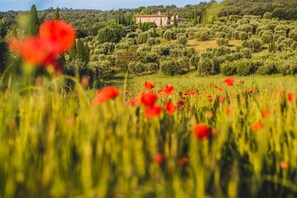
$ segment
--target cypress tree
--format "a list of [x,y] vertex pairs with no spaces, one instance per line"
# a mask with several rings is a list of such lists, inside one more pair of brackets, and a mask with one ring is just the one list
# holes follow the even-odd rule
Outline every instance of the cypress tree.
[[132,27],[133,23],[132,18],[132,14],[130,14],[130,18],[129,22],[130,28],[130,32],[132,32]]
[[39,25],[38,21],[38,17],[37,13],[36,6],[33,4],[30,11],[29,29],[29,35],[34,36],[36,36],[38,33]]
[[204,6],[201,11],[200,18],[200,23],[204,25],[206,25],[207,21],[207,17],[206,14],[207,16],[206,12],[206,8]]
[[89,49],[87,45],[83,45],[83,60],[81,60],[85,63],[88,63],[89,61]]
[[76,43],[76,58],[82,60],[83,62],[84,56],[84,46],[81,40],[79,38]]
[[55,20],[60,20],[59,8],[57,8],[56,11],[55,16]]

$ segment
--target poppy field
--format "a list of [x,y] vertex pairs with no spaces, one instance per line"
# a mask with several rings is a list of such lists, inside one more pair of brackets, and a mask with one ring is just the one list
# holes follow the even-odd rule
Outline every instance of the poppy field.
[[12,38],[8,44],[10,50],[24,63],[23,68],[32,68],[21,77],[8,72],[10,67],[1,75],[0,106],[0,197],[191,197],[295,197],[297,193],[297,119],[296,115],[297,107],[297,79],[293,76],[274,76],[224,77],[220,76],[200,77],[190,74],[186,76],[166,77],[156,75],[100,81],[100,90],[90,85],[89,78],[72,77],[63,73],[63,66],[59,62],[61,58],[72,46],[75,40],[75,29],[63,20],[49,20],[42,24],[37,35],[23,38]]
[[60,76],[26,89],[18,90],[12,86],[0,94],[1,104],[0,120],[1,124],[0,145],[0,197],[7,197],[261,197],[265,196],[282,197],[296,196],[297,191],[296,182],[296,151],[297,147],[296,132],[296,90],[293,88],[297,81],[294,77],[235,77],[191,78],[193,79],[151,77],[152,81],[141,78],[119,82],[114,86],[106,85],[102,90],[84,89],[82,85],[74,79],[75,85],[72,91],[66,91],[62,86],[67,77]]

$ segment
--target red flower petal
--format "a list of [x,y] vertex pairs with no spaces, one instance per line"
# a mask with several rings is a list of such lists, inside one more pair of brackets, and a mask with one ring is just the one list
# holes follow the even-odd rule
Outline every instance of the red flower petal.
[[164,158],[162,154],[158,153],[154,156],[154,161],[159,165],[160,165],[164,162]]
[[157,95],[153,92],[149,92],[147,93],[143,93],[143,95],[141,97],[141,103],[146,106],[153,106],[157,100]]
[[178,106],[175,106],[170,100],[165,106],[166,111],[168,115],[171,115],[176,111],[177,107]]
[[155,86],[152,82],[146,81],[145,84],[145,89],[148,90],[149,90],[155,87]]
[[64,21],[62,20],[51,20],[44,22],[41,26],[39,32],[39,37],[44,40],[47,40],[55,44],[54,49],[57,53],[62,53],[69,50],[72,46],[74,44],[75,38],[75,29],[70,25]]
[[211,128],[205,124],[201,123],[200,124],[196,124],[193,129],[194,136],[198,139],[201,140],[209,136],[210,134],[211,136]]
[[228,86],[233,86],[234,82],[234,79],[232,77],[228,77],[222,82]]
[[104,88],[100,91],[97,91],[96,94],[95,98],[93,100],[93,104],[100,104],[108,100],[116,98],[119,94],[118,90],[115,87],[109,86]]
[[252,130],[255,131],[256,131],[264,127],[264,123],[260,122],[258,122],[252,125]]
[[162,108],[157,106],[150,106],[144,111],[144,115],[149,118],[153,118],[159,116],[161,114],[162,110]]

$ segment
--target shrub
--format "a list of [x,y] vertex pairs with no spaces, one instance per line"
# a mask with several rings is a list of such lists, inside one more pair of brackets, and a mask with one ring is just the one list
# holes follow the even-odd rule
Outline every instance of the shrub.
[[235,75],[236,73],[236,69],[231,62],[227,61],[228,62],[223,63],[220,68],[222,74],[226,76],[228,76]]
[[272,19],[273,17],[273,16],[272,12],[266,12],[263,14],[263,18],[268,19]]
[[138,37],[138,34],[134,32],[132,32],[128,34],[127,37],[130,38],[134,38]]
[[218,56],[227,55],[225,54],[230,54],[231,52],[231,50],[226,46],[222,46],[218,48],[217,47],[215,55]]
[[205,31],[201,31],[197,33],[196,33],[195,37],[196,37],[198,41],[205,41],[210,39],[210,35],[209,32]]
[[163,74],[164,73],[166,75],[172,76],[180,74],[182,74],[186,71],[188,67],[188,63],[187,63],[186,59],[180,59],[176,61],[172,60],[165,60],[161,61],[160,67]]
[[236,61],[232,63],[235,68],[236,66],[236,73],[241,76],[246,76],[254,73],[254,69],[253,65],[252,65],[250,60],[246,59],[243,59]]
[[297,41],[297,29],[294,29],[289,32],[289,37],[296,41]]
[[176,38],[176,36],[174,32],[170,30],[168,30],[165,32],[164,33],[163,37],[167,40],[175,40]]
[[213,69],[213,61],[209,58],[204,58],[200,59],[200,60],[198,68],[198,72],[202,75],[208,75],[212,73]]
[[247,40],[242,43],[242,47],[246,48],[250,48],[253,52],[261,51],[262,49],[262,45],[261,41],[260,41],[257,39],[252,38],[252,39]]
[[273,39],[273,33],[270,31],[264,31],[262,35],[261,34],[261,39],[264,44],[270,43]]
[[245,58],[251,58],[252,56],[252,50],[248,48],[242,48],[240,51],[243,55]]
[[142,62],[147,63],[153,63],[158,62],[158,55],[156,53],[150,52],[151,53],[146,53],[144,57]]
[[275,62],[273,61],[267,60],[269,61],[265,61],[263,66],[262,66],[257,69],[257,73],[263,75],[269,75],[274,74],[276,73],[276,69]]
[[186,45],[188,42],[188,40],[186,36],[184,35],[180,36],[177,38],[177,43],[182,45]]
[[190,59],[190,61],[191,65],[195,67],[195,69],[197,69],[199,65],[200,57],[197,55],[193,55]]
[[148,33],[146,32],[142,32],[144,33],[140,33],[138,36],[138,43],[141,44],[146,43],[148,39]]
[[155,38],[150,38],[147,40],[147,44],[151,46],[156,44]]
[[239,39],[242,40],[247,40],[248,38],[248,34],[245,32],[240,32],[238,36]]
[[137,62],[133,61],[129,63],[128,68],[130,72],[138,75],[139,74],[143,73],[145,71],[144,64],[142,62],[138,61]]
[[224,38],[221,38],[217,40],[217,44],[220,46],[227,45],[229,44],[229,40]]

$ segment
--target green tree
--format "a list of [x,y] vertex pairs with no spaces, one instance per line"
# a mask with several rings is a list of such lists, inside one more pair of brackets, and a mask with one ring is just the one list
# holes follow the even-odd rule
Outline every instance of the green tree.
[[29,28],[29,35],[36,36],[38,33],[39,26],[38,19],[37,10],[35,5],[32,5],[30,12]]
[[126,32],[124,28],[120,25],[116,24],[112,24],[100,29],[97,36],[99,43],[109,42],[118,43],[121,39],[122,37],[126,36]]
[[56,11],[55,16],[55,20],[60,20],[59,8],[57,8]]
[[206,9],[207,8],[203,7],[200,14],[200,23],[204,25],[206,25],[207,21],[207,16]]
[[175,14],[174,17],[174,26],[177,27],[177,19]]

